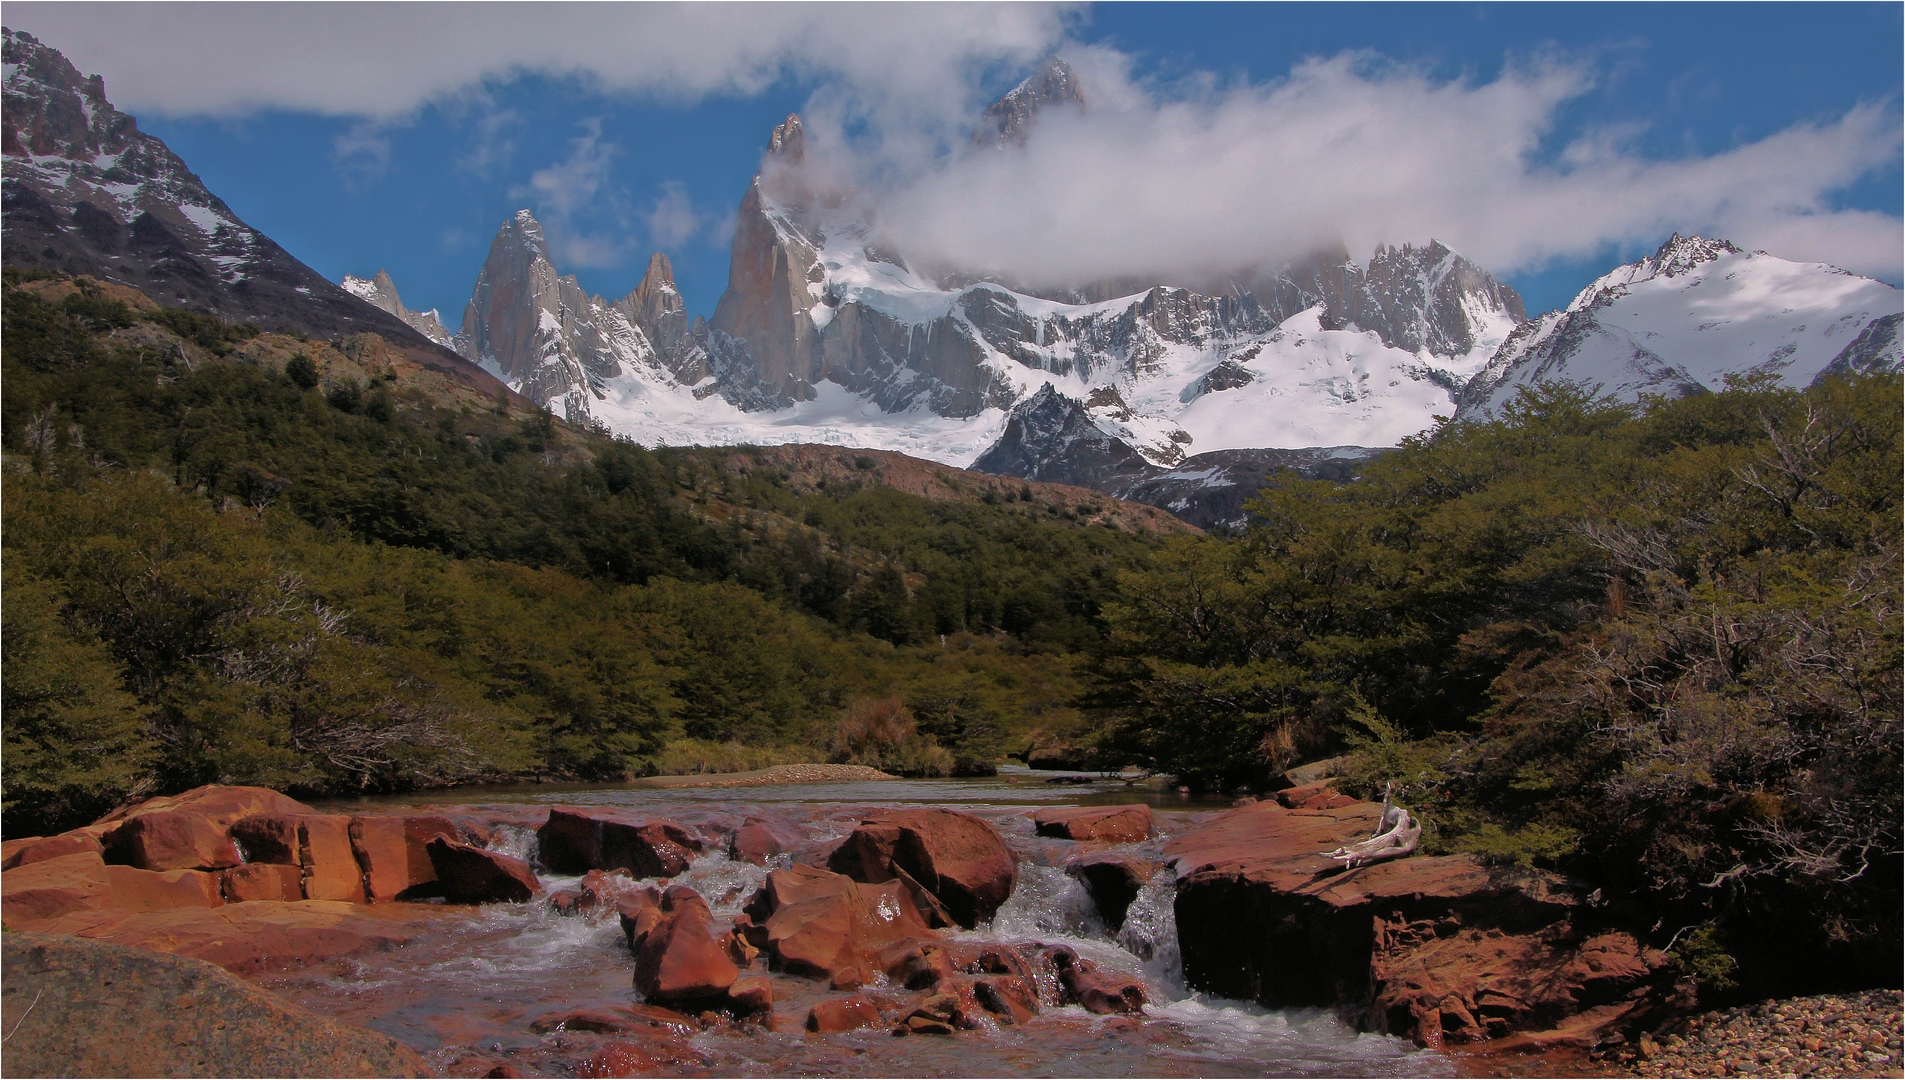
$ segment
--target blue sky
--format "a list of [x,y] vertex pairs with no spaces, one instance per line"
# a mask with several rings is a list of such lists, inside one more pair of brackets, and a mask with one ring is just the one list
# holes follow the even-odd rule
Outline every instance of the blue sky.
[[[1654,247],[1672,229],[1718,231],[1785,256],[1824,260],[1899,281],[1900,4],[1280,4],[1118,4],[1076,8],[753,7],[697,9],[491,6],[487,28],[464,6],[14,4],[5,17],[106,78],[109,97],[170,145],[245,219],[330,278],[389,269],[410,307],[439,309],[454,328],[495,228],[519,207],[531,207],[551,233],[559,267],[610,299],[632,290],[656,247],[669,251],[691,312],[710,313],[726,281],[728,225],[774,122],[801,110],[845,177],[890,192],[895,225],[914,245],[1058,275],[1179,269],[1235,243],[1264,251],[1333,229],[1352,246],[1445,238],[1525,293],[1531,312],[1563,304],[1591,278]],[[1055,133],[1014,188],[960,170],[958,128],[1051,50],[1077,62],[1104,127]],[[1045,224],[1044,204],[1093,205],[1114,252]],[[1360,139],[1364,146],[1308,157],[1315,146]],[[1177,203],[1168,215],[1131,208]],[[1212,221],[1186,221],[1202,205]]]

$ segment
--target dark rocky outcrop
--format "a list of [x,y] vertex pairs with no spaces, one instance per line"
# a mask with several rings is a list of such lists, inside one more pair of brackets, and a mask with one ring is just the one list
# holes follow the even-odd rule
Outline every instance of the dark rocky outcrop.
[[414,1052],[387,1037],[318,1017],[203,961],[62,936],[9,932],[0,941],[4,970],[0,985],[0,1021],[8,1033],[4,1059],[8,1076],[410,1077],[434,1075]]
[[50,270],[135,288],[167,307],[182,307],[234,321],[251,321],[274,333],[305,333],[328,341],[372,333],[423,367],[490,398],[509,392],[497,379],[432,341],[395,315],[364,302],[297,260],[271,239],[242,222],[161,140],[139,130],[135,119],[110,105],[100,76],[83,77],[62,54],[25,33],[6,29],[3,55],[8,66],[0,149],[4,154],[4,180],[0,182],[0,214],[4,215],[6,266]]
[[540,859],[553,873],[578,874],[591,870],[626,869],[637,877],[673,877],[686,870],[691,860],[704,846],[698,834],[675,822],[638,816],[611,809],[561,807],[553,809],[538,833]]
[[1186,980],[1192,987],[1277,1007],[1334,1005],[1367,1029],[1405,1035],[1431,1046],[1553,1027],[1568,1018],[1598,1008],[1599,1026],[1632,1021],[1654,1007],[1669,989],[1665,957],[1617,927],[1604,925],[1576,885],[1548,872],[1486,866],[1470,855],[1419,857],[1375,864],[1344,872],[1319,852],[1372,835],[1382,807],[1369,803],[1329,806],[1327,797],[1298,809],[1261,801],[1229,812],[1167,845],[1181,879],[1175,910]]
[[1161,867],[1158,863],[1126,854],[1111,852],[1094,852],[1067,863],[1066,872],[1081,881],[1094,901],[1094,905],[1107,926],[1115,931],[1122,926],[1131,903]]
[[441,894],[452,903],[522,902],[542,893],[542,885],[526,862],[511,856],[438,837],[428,842],[427,851],[432,861]]

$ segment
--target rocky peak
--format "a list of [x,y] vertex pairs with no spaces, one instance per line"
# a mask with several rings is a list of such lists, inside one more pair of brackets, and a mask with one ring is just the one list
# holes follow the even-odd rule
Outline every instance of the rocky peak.
[[83,76],[58,50],[26,33],[0,28],[0,55],[4,56],[4,107],[0,111],[0,166],[4,171],[5,266],[83,274],[138,290],[160,303],[256,324],[276,332],[299,332],[332,339],[368,332],[468,384],[498,389],[493,380],[468,367],[406,323],[344,291],[242,221],[160,139],[139,130],[134,118],[112,107],[100,76]]
[[769,153],[784,160],[790,164],[799,164],[804,161],[805,150],[803,126],[797,114],[790,113],[783,123],[774,128],[770,136],[768,147]]
[[696,384],[708,375],[706,356],[685,311],[685,303],[673,278],[671,261],[665,253],[657,252],[651,256],[644,278],[637,288],[613,306],[644,334],[679,382],[688,385]]
[[1001,437],[970,466],[975,472],[1086,486],[1106,482],[1106,478],[1140,474],[1150,465],[1130,443],[1106,433],[1094,422],[1087,405],[1058,391],[1052,384],[1048,383],[1013,407]]
[[1650,258],[1652,272],[1660,276],[1673,277],[1728,254],[1738,254],[1741,250],[1724,239],[1708,239],[1697,236],[1682,236],[1675,232]]
[[0,150],[9,155],[54,156],[89,162],[98,155],[122,152],[139,134],[133,118],[112,108],[106,99],[102,76],[85,77],[60,53],[27,34],[5,28],[3,52],[6,67],[4,119],[1,123]]
[[340,284],[345,291],[384,311],[396,316],[433,341],[446,347],[453,347],[453,337],[441,323],[439,313],[434,309],[427,311],[413,311],[403,304],[393,280],[386,270],[380,269],[372,279],[368,280],[347,275]]
[[988,107],[975,128],[972,138],[975,145],[985,146],[1023,145],[1038,113],[1049,106],[1058,105],[1084,106],[1086,98],[1075,72],[1068,64],[1054,56],[1046,59],[1033,74]]

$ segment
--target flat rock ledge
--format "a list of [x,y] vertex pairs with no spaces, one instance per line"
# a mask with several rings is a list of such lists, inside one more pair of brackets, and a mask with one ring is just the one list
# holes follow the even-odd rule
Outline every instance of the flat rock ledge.
[[178,1076],[183,1077],[416,1077],[434,1075],[413,1051],[382,1035],[327,1020],[251,985],[207,962],[75,938],[9,931],[0,940],[0,1021],[6,1028],[5,1067],[8,1077]]

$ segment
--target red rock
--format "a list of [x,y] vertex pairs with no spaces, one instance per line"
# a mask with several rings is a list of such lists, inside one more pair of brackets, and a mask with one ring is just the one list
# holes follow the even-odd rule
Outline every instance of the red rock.
[[1160,869],[1159,864],[1132,856],[1113,852],[1095,852],[1074,860],[1066,866],[1067,873],[1081,881],[1092,897],[1098,911],[1108,927],[1114,930],[1121,928],[1130,905],[1142,889]]
[[88,853],[104,853],[98,835],[90,832],[75,830],[48,837],[30,837],[7,841],[0,845],[0,870],[11,870],[18,866],[73,854]]
[[444,896],[454,903],[525,902],[543,891],[540,882],[522,859],[437,837],[428,842],[427,848]]
[[80,852],[19,866],[0,875],[0,915],[6,929],[13,929],[75,913],[111,908],[114,904],[112,885],[102,858],[98,852]]
[[1313,794],[1296,797],[1299,810],[1270,801],[1231,811],[1171,842],[1165,851],[1176,859],[1181,883],[1175,906],[1187,982],[1194,988],[1277,1006],[1337,1006],[1358,1017],[1365,1028],[1410,1036],[1427,1045],[1494,1037],[1530,1028],[1554,1028],[1585,1005],[1620,994],[1649,993],[1663,981],[1664,959],[1622,935],[1588,937],[1572,926],[1579,888],[1547,872],[1487,866],[1470,856],[1411,857],[1344,871],[1319,853],[1373,834],[1382,808],[1368,803],[1332,807]]
[[637,1038],[621,1037],[576,1065],[575,1076],[585,1078],[616,1078],[649,1075],[677,1069],[684,1066],[703,1067],[709,1060],[676,1035],[651,1029]]
[[714,936],[714,919],[703,898],[686,886],[674,886],[663,892],[659,909],[660,918],[635,940],[634,986],[650,1002],[697,1004],[721,1001],[740,973]]
[[612,809],[566,807],[552,810],[546,823],[538,830],[540,861],[554,873],[579,874],[591,869],[609,870],[624,867],[637,877],[674,877],[684,872],[702,844],[697,835],[675,822],[641,817]]
[[771,1016],[774,998],[771,985],[767,979],[759,976],[743,976],[735,980],[728,990],[728,1007],[741,1016]]
[[994,975],[974,979],[972,984],[975,998],[981,1007],[1004,1023],[1021,1024],[1028,1022],[1038,1011],[1038,998],[1036,990],[1027,979],[1011,975]]
[[698,1028],[694,1021],[683,1014],[657,1006],[637,1004],[571,1010],[543,1015],[531,1023],[530,1030],[541,1033],[563,1030],[611,1034],[635,1031],[653,1027],[684,1035],[694,1033]]
[[772,856],[788,853],[806,843],[806,836],[788,821],[751,815],[735,833],[730,845],[730,857],[738,861],[744,861],[765,867]]
[[810,1032],[828,1034],[881,1026],[884,1022],[880,1009],[865,995],[855,994],[846,997],[822,1001],[812,1007],[805,1021],[805,1029]]
[[309,899],[363,903],[366,899],[363,883],[363,874],[352,847],[348,817],[341,815],[321,815],[311,814],[298,819],[301,864],[305,872],[304,891]]
[[1080,1004],[1089,1012],[1100,1015],[1140,1013],[1147,999],[1143,983],[1139,979],[1104,971],[1093,961],[1078,956],[1070,948],[1058,947],[1048,951],[1048,956],[1057,973],[1063,991],[1061,998],[1064,1002]]
[[861,884],[841,875],[805,866],[771,872],[766,883],[747,906],[747,915],[765,929],[765,947],[781,971],[827,979],[838,989],[851,989],[873,979],[881,952],[898,942],[937,938],[921,919],[905,890],[896,880],[877,885]]
[[108,865],[105,870],[112,887],[114,907],[130,912],[141,912],[183,907],[220,907],[224,902],[218,874],[192,870],[152,871],[121,865]]
[[259,863],[301,865],[298,820],[303,815],[260,814],[241,818],[229,826],[229,833],[242,852],[247,863]]
[[121,821],[148,814],[177,810],[188,810],[206,818],[219,828],[227,828],[240,819],[259,814],[296,815],[313,813],[312,808],[268,788],[220,785],[206,785],[177,795],[157,797],[114,812],[100,819],[99,824]]
[[240,903],[213,908],[185,907],[132,914],[114,909],[78,911],[33,925],[35,932],[73,935],[148,950],[195,957],[241,972],[320,962],[365,951],[394,949],[427,930],[440,932],[446,921],[460,917],[458,911],[437,906],[396,904],[371,906],[315,901],[281,903]]
[[237,865],[241,861],[237,849],[222,827],[203,815],[189,810],[162,810],[140,813],[113,832],[108,855],[112,860],[147,870],[200,869],[220,869]]
[[663,916],[660,891],[649,886],[621,894],[615,902],[622,930],[631,952],[636,951],[640,939],[660,921]]
[[1335,779],[1326,779],[1281,790],[1275,796],[1278,803],[1288,809],[1326,810],[1352,806],[1358,801],[1335,790]]
[[251,901],[276,901],[285,902],[302,900],[302,872],[300,867],[265,863],[248,863],[223,872],[222,888],[225,899],[231,903]]
[[992,916],[1010,894],[1017,878],[1016,865],[995,828],[973,815],[940,809],[889,811],[869,820],[855,830],[829,860],[829,868],[865,883],[881,883],[895,878],[895,867],[903,869],[942,904],[961,926],[970,927]]
[[1154,828],[1153,816],[1149,806],[1142,804],[1126,804],[1117,806],[1060,808],[1038,810],[1033,816],[1036,832],[1041,836],[1109,843],[1140,842],[1149,838]]
[[[412,844],[408,839],[405,819],[393,816],[367,815],[349,819],[348,834],[353,855],[361,871],[367,897],[372,902],[390,902],[409,890],[435,881],[434,867],[430,865],[426,851],[417,851],[420,860],[413,857]],[[419,860],[428,874],[420,879],[414,872]]]

